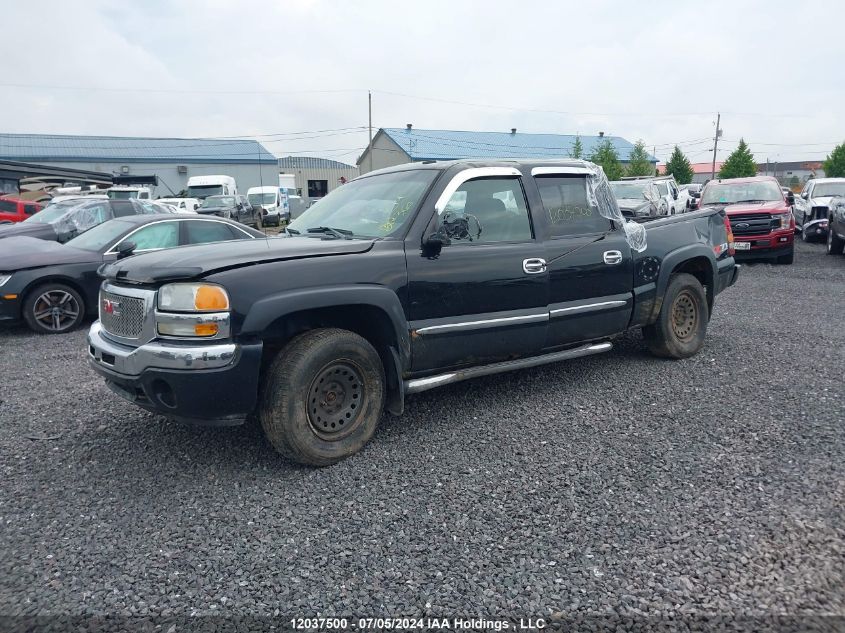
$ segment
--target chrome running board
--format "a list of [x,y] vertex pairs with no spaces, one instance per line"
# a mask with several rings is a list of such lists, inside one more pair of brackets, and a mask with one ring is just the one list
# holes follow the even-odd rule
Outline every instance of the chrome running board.
[[559,361],[606,352],[612,349],[612,343],[604,342],[527,358],[500,362],[492,364],[463,369],[448,373],[427,377],[408,380],[404,381],[404,390],[405,394],[417,393],[448,384],[479,377],[542,365]]

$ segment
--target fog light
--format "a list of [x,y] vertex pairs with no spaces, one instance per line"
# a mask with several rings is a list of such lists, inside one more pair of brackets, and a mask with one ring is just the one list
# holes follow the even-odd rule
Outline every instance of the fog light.
[[217,323],[206,323],[204,324],[196,324],[194,327],[194,334],[197,336],[214,336],[218,333],[219,329]]

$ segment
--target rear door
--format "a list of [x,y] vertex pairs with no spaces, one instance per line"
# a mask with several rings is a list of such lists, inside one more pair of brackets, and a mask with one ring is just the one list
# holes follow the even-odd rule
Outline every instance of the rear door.
[[543,206],[546,237],[544,245],[549,277],[549,323],[546,347],[550,349],[578,342],[602,338],[625,331],[630,320],[633,304],[632,296],[633,272],[632,254],[621,227],[600,214],[598,206],[600,199],[588,194],[588,172],[575,168],[538,167],[531,170]]
[[520,172],[513,167],[484,167],[463,170],[454,176],[438,199],[430,227],[439,226],[449,229],[451,242],[436,253],[408,245],[407,252],[413,371],[429,371],[536,354],[544,344],[548,319],[548,275],[542,262],[543,246],[536,236],[526,201]]

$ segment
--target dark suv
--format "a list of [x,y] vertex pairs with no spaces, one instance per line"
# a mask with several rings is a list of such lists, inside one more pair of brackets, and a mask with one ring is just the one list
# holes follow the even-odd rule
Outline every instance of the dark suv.
[[205,198],[200,206],[196,210],[198,214],[215,216],[236,221],[255,228],[261,228],[261,213],[251,205],[246,196],[238,195],[216,195]]

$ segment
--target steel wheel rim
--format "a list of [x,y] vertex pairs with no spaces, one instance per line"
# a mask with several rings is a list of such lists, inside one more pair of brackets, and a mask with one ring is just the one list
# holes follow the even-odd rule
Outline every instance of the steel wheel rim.
[[57,332],[65,331],[75,324],[80,312],[80,307],[78,302],[72,294],[63,290],[54,289],[45,292],[38,296],[33,305],[32,313],[35,320],[40,326],[50,331]]
[[674,335],[683,342],[687,342],[693,338],[697,329],[698,317],[698,309],[696,299],[688,292],[683,290],[675,299],[672,306],[672,315],[671,324]]
[[354,432],[361,423],[364,394],[364,383],[361,370],[353,361],[344,360],[330,362],[320,370],[310,384],[307,397],[307,410],[309,423],[317,436],[328,441],[335,441],[343,438]]

